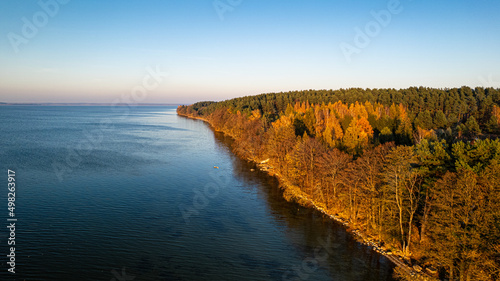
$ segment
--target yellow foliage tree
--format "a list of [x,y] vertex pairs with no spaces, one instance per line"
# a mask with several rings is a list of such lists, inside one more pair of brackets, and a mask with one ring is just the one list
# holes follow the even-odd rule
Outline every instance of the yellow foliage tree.
[[398,127],[395,133],[403,137],[408,137],[406,138],[411,139],[413,133],[412,132],[412,126],[410,118],[409,118],[405,108],[401,103],[398,107],[399,115],[398,117],[399,121]]
[[373,130],[371,126],[368,121],[364,117],[359,119],[353,119],[350,124],[343,137],[344,145],[351,150],[354,150],[359,148],[363,148],[367,146],[369,142],[369,140],[373,135]]
[[492,115],[496,117],[497,125],[500,125],[500,107],[499,107],[495,105],[493,107]]
[[257,110],[253,110],[251,116],[248,118],[253,121],[254,120],[260,119],[262,115],[261,114],[260,110],[256,109]]
[[330,147],[334,147],[336,146],[338,141],[342,140],[343,136],[344,136],[340,123],[334,114],[329,114],[327,117],[326,125],[326,129],[324,131],[322,135],[323,139]]
[[332,105],[331,106],[331,110],[337,113],[339,119],[343,119],[346,115],[350,114],[349,107],[341,102],[340,100]]
[[273,166],[277,169],[278,172],[282,173],[287,171],[285,158],[290,151],[293,147],[295,143],[296,138],[292,120],[293,117],[287,116],[281,116],[281,118],[272,123],[272,128],[268,132],[267,154],[271,157]]
[[351,116],[356,119],[359,118],[363,118],[367,119],[368,118],[368,114],[364,105],[360,104],[357,101],[353,104],[351,104],[349,109],[350,113]]

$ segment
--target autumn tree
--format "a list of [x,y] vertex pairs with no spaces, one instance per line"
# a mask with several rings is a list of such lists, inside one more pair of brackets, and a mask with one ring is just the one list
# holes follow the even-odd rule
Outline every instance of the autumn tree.
[[267,134],[267,152],[272,162],[276,168],[280,173],[286,173],[286,156],[292,149],[295,144],[296,138],[295,133],[295,129],[292,123],[291,117],[287,116],[283,116],[276,121],[272,123],[272,127]]
[[401,144],[410,145],[411,143],[413,132],[411,121],[406,109],[402,104],[400,104],[397,109],[398,113],[397,122],[396,120],[397,125],[396,132],[395,130],[397,140],[399,144]]
[[486,125],[488,132],[493,133],[498,133],[500,130],[500,107],[493,105],[491,115]]
[[314,199],[319,199],[321,203],[326,203],[326,197],[319,184],[320,180],[320,166],[318,160],[324,157],[326,151],[323,145],[319,141],[304,134],[304,136],[297,142],[292,151],[288,154],[287,159],[289,170],[289,175],[291,179],[303,189],[303,191]]
[[358,192],[363,209],[362,212],[365,217],[366,229],[371,232],[375,232],[380,239],[383,231],[382,227],[385,214],[386,202],[383,195],[384,173],[384,163],[389,152],[394,146],[393,142],[378,146],[374,150],[369,150],[355,160],[349,167],[346,174],[346,184],[358,184],[359,189]]
[[304,124],[306,128],[308,135],[314,137],[315,135],[315,129],[316,119],[313,108],[308,108],[305,113],[303,118]]
[[[407,89],[370,89],[308,90],[250,96],[219,102],[202,102],[178,108],[178,114],[205,118],[216,129],[234,137],[234,150],[240,155],[254,160],[266,157],[283,184],[285,197],[305,198],[298,203],[307,204],[312,202],[326,211],[348,219],[359,228],[390,244],[396,243],[408,257],[413,251],[413,258],[428,258],[447,269],[451,280],[458,276],[462,280],[500,280],[500,246],[499,223],[500,144],[498,140],[473,138],[481,134],[481,128],[491,134],[480,136],[494,138],[500,131],[500,90],[492,88],[467,88],[435,89],[423,87],[412,87]],[[465,136],[469,141],[460,141]]]
[[347,166],[350,161],[351,161],[352,157],[345,153],[337,149],[332,149],[327,152],[320,157],[319,160],[320,177],[323,181],[323,187],[326,193],[326,200],[325,204],[327,209],[331,209],[335,212],[338,212],[340,210],[339,193],[339,186],[345,182]]
[[461,280],[491,280],[492,276],[499,276],[498,260],[495,260],[499,255],[500,227],[497,222],[500,217],[498,200],[499,193],[498,174],[500,170],[495,162],[495,167],[491,167],[479,175],[468,169],[461,169],[456,173],[449,172],[440,180],[436,184],[436,206],[431,218],[432,223],[431,232],[433,240],[431,255],[440,263],[447,266],[450,280],[454,280],[455,273],[459,276]]
[[414,152],[412,147],[402,146],[398,146],[389,152],[385,165],[384,170],[386,177],[386,195],[388,200],[393,202],[393,206],[396,210],[399,229],[400,242],[404,255],[410,255],[410,249],[413,226],[413,220],[419,204],[421,187],[420,182],[420,178],[418,174],[412,167],[415,162]]
[[373,136],[373,132],[372,128],[367,119],[363,118],[358,119],[352,119],[350,124],[345,133],[343,140],[345,146],[351,151],[356,151],[358,152],[367,146],[371,137]]

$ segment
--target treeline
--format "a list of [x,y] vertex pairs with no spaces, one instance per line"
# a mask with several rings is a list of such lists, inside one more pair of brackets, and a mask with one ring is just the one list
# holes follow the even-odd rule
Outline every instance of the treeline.
[[372,104],[380,104],[388,107],[394,104],[402,104],[408,111],[411,122],[416,121],[421,128],[426,129],[449,127],[459,123],[464,123],[469,117],[473,117],[478,123],[482,124],[482,129],[488,133],[496,129],[492,114],[493,105],[500,105],[500,90],[492,88],[478,88],[472,89],[468,87],[445,89],[439,89],[419,87],[410,87],[412,88],[398,90],[392,89],[364,89],[358,88],[334,90],[314,90],[264,94],[233,99],[221,102],[202,102],[194,104],[189,110],[191,114],[209,115],[219,108],[230,108],[248,115],[255,110],[259,110],[266,121],[272,122],[279,118],[280,114],[285,112],[288,105],[298,102],[302,103],[307,102],[318,105],[332,103],[340,101],[345,104],[353,104],[357,102],[364,104],[368,102]]
[[241,98],[216,103],[206,102],[177,108],[179,114],[205,117],[213,126],[235,138],[234,149],[241,156],[258,161],[268,159],[274,174],[278,175],[285,188],[285,196],[301,202],[311,201],[329,213],[348,220],[353,225],[408,258],[410,262],[439,267],[441,276],[454,280],[500,280],[500,141],[495,138],[500,129],[499,89],[463,88],[457,89],[444,89],[412,88],[404,90],[368,90],[356,89],[332,91],[312,91],[272,94]]

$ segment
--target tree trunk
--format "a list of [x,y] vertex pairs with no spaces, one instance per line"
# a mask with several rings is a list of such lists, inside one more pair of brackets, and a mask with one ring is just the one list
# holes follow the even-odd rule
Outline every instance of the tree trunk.
[[454,280],[454,267],[452,263],[450,266],[449,280],[452,281]]
[[427,229],[428,220],[431,207],[430,198],[428,192],[428,190],[426,190],[426,195],[425,200],[423,217],[421,226],[420,237],[420,241],[423,242],[425,238]]
[[460,281],[465,281],[466,270],[466,266],[464,261],[462,259],[460,262],[460,271],[459,273],[460,277]]
[[409,219],[408,236],[407,243],[406,254],[404,255],[409,255],[410,253],[411,236],[412,232],[412,223],[414,214],[411,214]]
[[402,200],[399,195],[398,176],[396,176],[396,184],[395,191],[396,203],[398,207],[399,211],[399,223],[401,235],[402,249],[404,253],[406,249],[405,244],[403,223],[403,208],[401,200]]
[[381,240],[382,230],[383,232],[382,220],[383,206],[381,203],[378,209],[379,214],[378,217],[378,239],[379,241]]
[[467,275],[466,279],[467,281],[471,281],[472,279],[472,270],[471,272],[470,267],[467,271]]

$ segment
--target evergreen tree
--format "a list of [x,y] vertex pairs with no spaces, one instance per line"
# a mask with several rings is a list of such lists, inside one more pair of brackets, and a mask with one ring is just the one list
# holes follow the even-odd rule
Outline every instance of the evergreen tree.
[[435,113],[434,120],[434,127],[437,128],[443,128],[447,127],[448,123],[448,121],[443,111],[439,110]]
[[415,121],[415,126],[419,127],[423,129],[431,129],[433,128],[433,124],[431,115],[428,109],[424,111],[419,113]]
[[463,280],[500,280],[500,191],[500,141],[488,139],[463,142],[456,139],[464,136],[471,137],[480,134],[482,127],[492,134],[499,134],[500,108],[500,90],[489,88],[434,89],[413,87],[408,89],[369,89],[311,90],[243,97],[221,102],[202,102],[177,108],[179,114],[205,118],[217,129],[234,137],[234,151],[243,157],[259,161],[268,158],[269,168],[283,180],[284,195],[286,199],[295,198],[299,203],[308,205],[312,202],[329,214],[340,216],[368,234],[382,239],[388,247],[397,247],[418,260],[434,262],[447,270],[447,277],[451,280],[458,276]]
[[472,116],[468,118],[466,123],[465,124],[465,133],[469,135],[470,136],[475,136],[479,134],[481,134],[481,130],[476,120],[473,116]]

